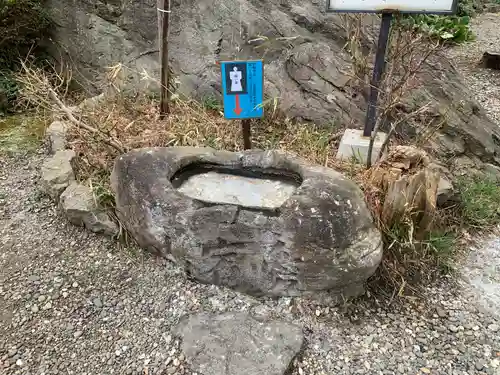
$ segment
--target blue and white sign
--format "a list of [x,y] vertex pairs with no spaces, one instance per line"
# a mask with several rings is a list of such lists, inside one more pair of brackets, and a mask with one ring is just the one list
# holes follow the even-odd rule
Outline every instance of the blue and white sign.
[[263,61],[223,61],[221,65],[222,84],[224,105],[224,116],[228,119],[236,119],[259,118],[263,117],[264,112],[263,107],[263,85],[264,81],[263,70]]

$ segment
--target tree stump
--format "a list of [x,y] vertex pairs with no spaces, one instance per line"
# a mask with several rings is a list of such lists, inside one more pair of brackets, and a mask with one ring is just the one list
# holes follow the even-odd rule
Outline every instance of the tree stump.
[[500,53],[492,53],[485,51],[487,52],[484,52],[481,60],[480,63],[481,66],[488,69],[499,70],[500,70]]
[[371,172],[371,179],[372,185],[381,190],[384,196],[380,214],[380,220],[386,228],[390,228],[399,223],[413,224],[415,239],[422,239],[431,227],[436,209],[437,193],[439,181],[439,172],[430,167],[430,159],[424,151],[410,146],[398,146],[377,166]]

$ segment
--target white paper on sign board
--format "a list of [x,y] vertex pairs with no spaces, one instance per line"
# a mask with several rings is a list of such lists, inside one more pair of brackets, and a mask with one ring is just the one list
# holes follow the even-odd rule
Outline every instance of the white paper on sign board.
[[408,13],[427,13],[432,14],[453,13],[455,9],[455,0],[373,0],[328,0],[328,10],[339,12],[381,12],[385,10],[390,10]]

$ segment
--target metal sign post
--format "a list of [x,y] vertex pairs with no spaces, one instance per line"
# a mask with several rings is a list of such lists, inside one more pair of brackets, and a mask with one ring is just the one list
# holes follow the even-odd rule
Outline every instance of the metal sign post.
[[170,96],[168,91],[169,77],[169,49],[168,42],[170,18],[170,0],[157,0],[158,8],[157,6],[158,16],[158,26],[160,65],[160,81],[161,85],[160,90],[160,119],[164,119],[170,112],[169,103],[169,98]]
[[381,23],[375,59],[373,74],[370,87],[370,91],[367,111],[363,135],[365,137],[370,137],[376,123],[376,109],[378,100],[379,88],[382,75],[385,69],[385,59],[392,17],[392,13],[383,13]]
[[381,79],[384,72],[386,52],[390,33],[390,29],[393,13],[426,14],[455,14],[458,0],[420,0],[417,2],[414,0],[327,0],[327,12],[346,13],[381,13],[382,17],[379,34],[373,73],[371,81],[370,91],[363,135],[365,137],[371,137],[376,123],[376,113],[379,89]]
[[222,85],[224,105],[224,115],[226,119],[238,119],[242,120],[242,130],[244,149],[251,149],[251,118],[262,118],[264,114],[263,105],[263,88],[264,84],[263,63],[260,59],[256,61],[224,61],[220,63],[221,67]]

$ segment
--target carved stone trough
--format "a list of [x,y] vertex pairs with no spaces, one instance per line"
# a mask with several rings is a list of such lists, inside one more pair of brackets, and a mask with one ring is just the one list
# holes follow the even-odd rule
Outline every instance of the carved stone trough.
[[382,247],[381,234],[375,226],[360,189],[352,182],[334,170],[309,164],[303,160],[278,151],[255,151],[235,152],[217,151],[207,148],[172,147],[134,150],[116,159],[111,179],[116,198],[117,215],[141,246],[181,265],[189,275],[201,282],[227,286],[253,295],[331,297],[347,297],[357,295],[363,291],[363,284],[374,272],[381,261]]

